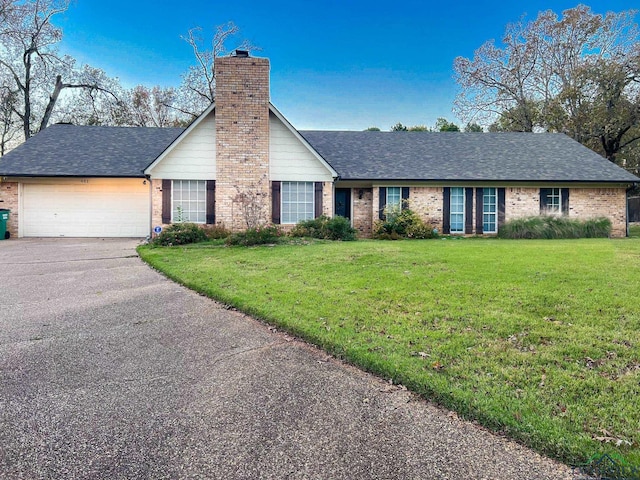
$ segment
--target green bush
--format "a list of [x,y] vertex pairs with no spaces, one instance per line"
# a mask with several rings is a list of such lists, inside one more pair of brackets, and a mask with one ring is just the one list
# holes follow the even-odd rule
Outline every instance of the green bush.
[[165,246],[183,245],[205,241],[207,240],[207,234],[199,225],[192,223],[176,223],[167,227],[156,237],[152,241],[153,244]]
[[309,237],[321,239],[352,241],[356,239],[357,230],[351,226],[350,222],[346,217],[336,216],[332,218],[321,216],[317,218],[299,222],[291,231],[290,235],[294,237]]
[[208,239],[213,240],[224,239],[230,236],[231,232],[222,225],[209,225],[205,227],[205,231]]
[[242,232],[235,233],[227,237],[225,243],[228,245],[235,245],[248,246],[277,243],[283,234],[277,226],[269,225],[260,227],[250,228]]
[[398,212],[386,212],[386,220],[377,220],[374,224],[373,234],[374,238],[379,239],[394,240],[402,238],[423,239],[434,238],[438,236],[433,228],[422,220],[419,215],[409,208],[406,208]]
[[520,239],[559,239],[582,238],[605,238],[610,236],[611,230],[611,221],[607,218],[602,217],[584,220],[574,219],[563,216],[534,216],[515,219],[507,222],[500,227],[498,234],[499,238]]

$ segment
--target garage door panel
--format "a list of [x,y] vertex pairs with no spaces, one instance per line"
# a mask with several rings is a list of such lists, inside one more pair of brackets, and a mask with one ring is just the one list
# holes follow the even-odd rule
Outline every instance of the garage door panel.
[[23,190],[23,236],[64,237],[143,237],[148,234],[149,216],[149,188],[140,180],[98,180],[87,183],[49,184],[25,184]]

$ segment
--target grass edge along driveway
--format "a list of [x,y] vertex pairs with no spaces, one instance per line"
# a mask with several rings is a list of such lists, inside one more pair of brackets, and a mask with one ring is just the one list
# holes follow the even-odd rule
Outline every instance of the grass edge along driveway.
[[499,432],[504,433],[541,452],[571,464],[583,462],[595,454],[614,453],[639,466],[640,418],[640,313],[637,307],[640,266],[640,239],[607,240],[514,241],[491,239],[404,241],[315,242],[248,248],[201,244],[182,247],[139,247],[141,259],[185,286],[284,329],[357,366],[404,385],[419,394]]

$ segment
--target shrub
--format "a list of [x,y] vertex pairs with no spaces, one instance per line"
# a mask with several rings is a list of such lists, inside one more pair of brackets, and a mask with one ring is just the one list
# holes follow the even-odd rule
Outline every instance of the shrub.
[[209,225],[205,227],[205,231],[208,239],[213,240],[224,239],[230,236],[231,232],[222,225]]
[[585,220],[573,219],[562,216],[537,216],[520,218],[509,221],[500,227],[498,235],[500,238],[521,239],[559,239],[582,238],[605,238],[609,236],[611,232],[611,221],[607,218],[602,217]]
[[228,245],[234,245],[249,246],[267,244],[272,244],[278,242],[282,234],[277,226],[269,225],[260,227],[250,228],[242,232],[235,233],[227,237],[225,243]]
[[357,230],[352,227],[349,220],[345,217],[337,216],[330,218],[325,216],[321,216],[317,218],[299,222],[291,231],[290,235],[296,237],[308,237],[324,239],[348,241],[352,241],[356,239]]
[[158,236],[153,239],[152,244],[167,246],[178,245],[182,245],[200,242],[207,240],[207,234],[199,225],[192,223],[175,223],[165,228]]
[[394,211],[386,211],[386,220],[379,220],[374,223],[373,236],[377,239],[385,239],[394,240],[402,238],[425,239],[437,237],[437,234],[431,226],[423,221],[418,214],[408,208],[406,208],[398,212]]

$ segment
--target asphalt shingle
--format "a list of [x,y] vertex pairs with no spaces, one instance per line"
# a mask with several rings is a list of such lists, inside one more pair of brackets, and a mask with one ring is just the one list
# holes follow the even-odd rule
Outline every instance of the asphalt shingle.
[[76,176],[99,177],[144,177],[143,170],[161,154],[164,150],[184,129],[180,128],[112,127],[98,126],[77,126],[66,124],[55,124],[42,131],[0,159],[0,175],[7,176]]
[[494,133],[426,132],[404,132],[300,131],[302,135],[314,148],[340,175],[342,180],[423,180],[446,181],[525,181],[579,182],[639,182],[638,178],[563,134],[523,133],[516,132]]
[[[563,134],[521,133],[398,132],[300,131],[305,139],[339,174],[342,180],[396,181],[487,181],[516,182],[520,181],[634,183],[640,179]],[[42,176],[143,177],[143,171],[185,130],[180,128],[110,127],[57,124],[47,128],[0,159],[0,176]]]

